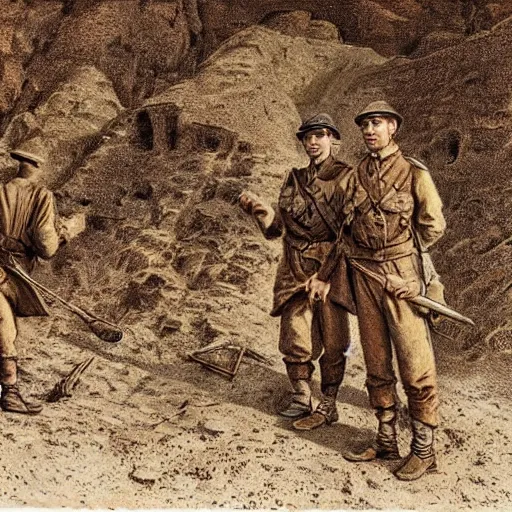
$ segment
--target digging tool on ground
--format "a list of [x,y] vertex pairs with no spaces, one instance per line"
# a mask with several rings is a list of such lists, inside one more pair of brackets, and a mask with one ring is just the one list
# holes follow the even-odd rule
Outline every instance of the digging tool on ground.
[[[199,363],[206,368],[218,373],[231,379],[235,377],[239,369],[241,363],[244,356],[251,358],[257,361],[271,366],[273,364],[269,359],[255,351],[245,347],[241,347],[228,342],[214,343],[188,354],[189,358]],[[235,350],[238,352],[233,367],[228,369],[206,360],[200,356],[216,351],[223,350]]]
[[27,274],[21,266],[20,266],[12,256],[9,259],[8,269],[18,277],[34,287],[43,294],[57,301],[66,308],[80,318],[99,339],[109,343],[117,343],[123,338],[123,332],[118,326],[98,317],[67,301],[62,298],[54,292],[35,280]]

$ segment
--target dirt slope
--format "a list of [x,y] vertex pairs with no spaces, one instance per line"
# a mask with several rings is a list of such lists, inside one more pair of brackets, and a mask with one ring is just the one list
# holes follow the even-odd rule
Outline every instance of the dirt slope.
[[[473,365],[461,384],[460,375],[452,375],[455,360],[441,361],[442,426],[437,433],[440,471],[414,483],[398,482],[391,473],[393,464],[381,463],[354,466],[342,459],[341,452],[370,440],[376,421],[365,397],[362,355],[357,341],[338,404],[342,416],[339,424],[303,435],[292,431],[289,424],[273,414],[287,384],[275,346],[275,323],[258,347],[274,360],[273,368],[245,361],[233,382],[199,367],[196,363],[179,358],[172,364],[145,364],[143,351],[134,357],[127,357],[125,347],[106,348],[83,333],[67,337],[49,321],[37,327],[35,322],[26,322],[21,336],[25,387],[36,395],[48,390],[58,378],[71,370],[72,365],[93,354],[98,356],[71,399],[47,406],[40,416],[29,419],[13,415],[3,415],[0,445],[2,449],[1,506],[13,506],[111,508],[232,508],[297,509],[310,508],[462,511],[467,510],[510,510],[511,449],[510,401],[491,387],[481,366]],[[35,350],[29,340],[35,335],[45,336],[45,350]],[[410,432],[401,429],[401,452],[406,454]]]

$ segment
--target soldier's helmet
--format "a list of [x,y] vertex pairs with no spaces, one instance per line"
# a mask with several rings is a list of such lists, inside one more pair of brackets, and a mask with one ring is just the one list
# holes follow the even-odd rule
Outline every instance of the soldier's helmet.
[[312,130],[324,128],[330,130],[333,135],[336,139],[340,140],[341,136],[339,131],[335,125],[333,120],[328,114],[324,113],[319,113],[303,122],[296,133],[297,138],[302,141],[306,133]]
[[26,161],[35,166],[39,167],[44,164],[45,160],[40,156],[34,153],[20,149],[10,150],[10,156],[14,159],[20,162]]
[[403,121],[403,117],[390,105],[385,101],[380,100],[372,102],[366,106],[363,110],[358,113],[354,119],[356,124],[360,126],[360,125],[364,118],[381,116],[394,118],[397,122],[397,129],[400,128]]

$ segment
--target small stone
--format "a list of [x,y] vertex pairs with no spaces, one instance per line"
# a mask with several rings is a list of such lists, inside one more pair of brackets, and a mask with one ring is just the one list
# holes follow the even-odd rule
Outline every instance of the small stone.
[[160,476],[161,475],[151,468],[143,467],[138,467],[133,470],[129,475],[132,480],[140,484],[145,485],[151,485],[155,483]]
[[160,331],[162,335],[164,335],[172,333],[178,331],[182,327],[182,323],[179,319],[169,318],[164,321],[161,326]]
[[212,435],[217,435],[226,432],[226,428],[220,421],[214,420],[210,420],[205,423],[204,422],[203,428],[206,432]]
[[154,428],[154,432],[159,434],[170,435],[175,435],[177,431],[177,426],[169,422],[164,422]]

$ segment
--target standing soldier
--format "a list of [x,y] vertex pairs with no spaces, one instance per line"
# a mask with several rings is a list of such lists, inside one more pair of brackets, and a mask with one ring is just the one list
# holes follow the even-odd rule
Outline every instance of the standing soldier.
[[12,257],[29,273],[35,265],[37,258],[50,259],[56,252],[59,245],[59,236],[56,226],[56,211],[54,197],[50,191],[38,183],[43,162],[41,158],[25,151],[17,150],[10,153],[11,157],[19,162],[19,169],[16,177],[7,183],[0,185],[0,381],[1,387],[0,406],[4,411],[31,414],[36,414],[42,411],[42,405],[25,401],[19,391],[17,381],[17,355],[15,344],[17,329],[15,316],[44,316],[48,314],[44,302],[36,290],[9,270]]
[[[434,357],[427,320],[417,308],[406,300],[417,296],[429,283],[429,276],[436,276],[435,271],[423,267],[425,251],[441,237],[445,228],[441,201],[428,169],[415,159],[404,157],[393,138],[402,123],[402,116],[385,101],[377,101],[370,104],[356,116],[355,121],[360,128],[369,153],[346,181],[344,213],[345,217],[340,246],[348,258],[358,314],[361,341],[367,370],[366,384],[371,404],[376,410],[379,425],[376,441],[361,453],[347,453],[344,458],[354,462],[399,458],[396,431],[396,378],[393,370],[392,357],[394,347],[412,421],[413,438],[410,452],[394,474],[401,480],[414,480],[437,467],[433,444],[435,428],[438,424],[438,389]],[[310,284],[313,293],[326,293],[333,258],[331,255]]]
[[[350,342],[347,310],[355,310],[350,295],[345,288],[347,281],[341,270],[334,273],[337,278],[327,299],[322,301],[320,296],[313,296],[311,302],[308,297],[309,287],[308,280],[317,272],[325,257],[331,249],[341,226],[338,213],[339,199],[335,194],[339,182],[350,169],[345,163],[336,160],[332,154],[333,139],[340,139],[339,131],[328,114],[319,114],[302,123],[296,135],[303,145],[310,159],[309,165],[304,168],[291,170],[287,175],[282,186],[276,211],[255,195],[248,192],[241,193],[240,202],[243,209],[252,214],[267,239],[283,236],[283,253],[277,272],[274,288],[274,306],[270,315],[281,316],[279,346],[293,391],[291,403],[279,412],[281,416],[295,420],[294,427],[300,430],[309,430],[338,420],[336,399],[339,387],[343,379],[346,361],[346,352]],[[312,410],[310,381],[314,370],[313,361],[319,358],[322,398],[315,411]]]

